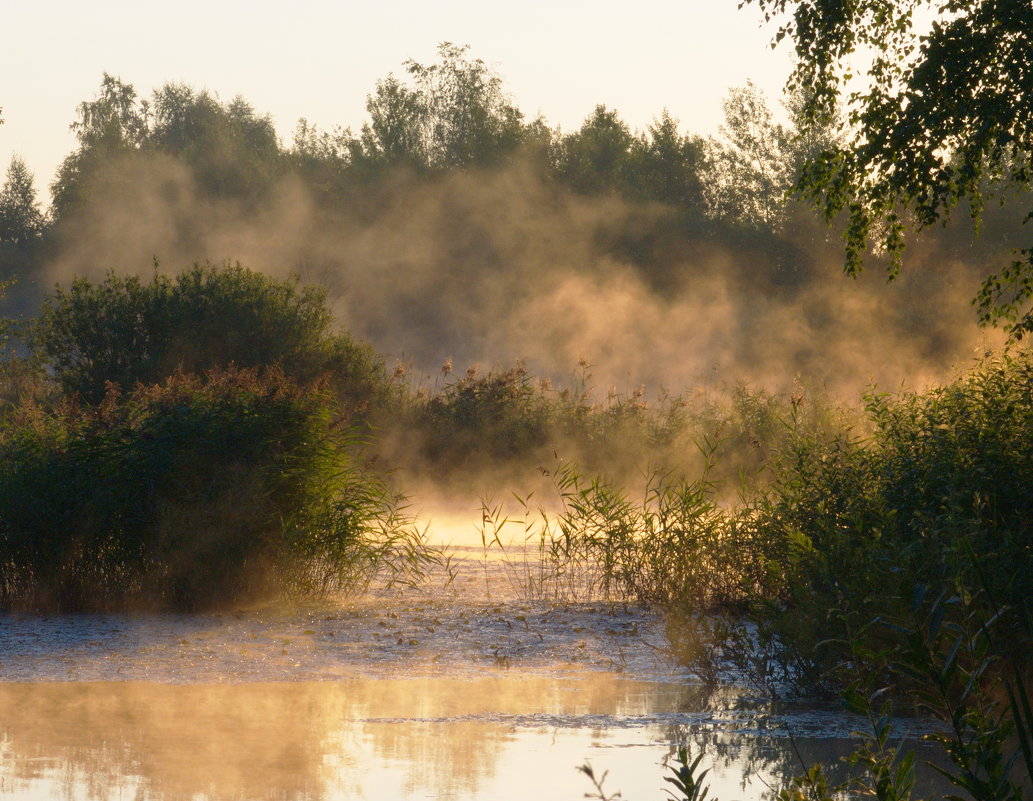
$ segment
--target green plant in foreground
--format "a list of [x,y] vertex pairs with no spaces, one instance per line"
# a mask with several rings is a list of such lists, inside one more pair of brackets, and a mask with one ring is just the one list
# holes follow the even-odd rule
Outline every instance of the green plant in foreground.
[[370,581],[375,571],[397,557],[396,578],[419,572],[427,555],[423,539],[380,476],[361,465],[356,431],[340,424],[332,397],[320,385],[301,386],[278,369],[225,369],[198,375],[176,374],[160,385],[140,387],[123,397],[112,384],[100,405],[85,406],[69,400],[54,409],[25,405],[0,428],[0,605],[70,610],[136,607],[195,609],[276,596],[301,597],[325,594]]
[[[688,747],[684,744],[679,744],[672,759],[664,761],[670,774],[663,779],[674,787],[677,793],[666,790],[672,801],[706,801],[709,797],[709,786],[703,783],[709,769],[699,770],[704,753],[700,753],[691,762]],[[586,763],[577,768],[592,782],[595,792],[584,796],[599,801],[616,801],[622,798],[621,792],[610,794],[602,787],[609,773],[607,771],[598,777],[590,764]]]
[[[759,685],[797,696],[816,691],[843,692],[849,709],[867,718],[870,728],[849,761],[857,773],[849,782],[833,786],[823,765],[807,766],[780,791],[781,801],[822,801],[853,792],[884,801],[907,801],[915,795],[916,748],[894,740],[890,704],[912,703],[909,710],[941,726],[926,737],[943,757],[933,765],[955,786],[957,800],[1020,801],[1033,789],[1033,709],[1029,689],[1033,635],[1030,608],[1033,544],[1030,485],[1033,479],[1033,355],[1015,350],[1004,357],[987,357],[948,385],[921,393],[868,396],[867,410],[872,428],[863,437],[848,429],[808,429],[789,418],[790,434],[771,470],[770,483],[739,509],[717,518],[715,541],[732,538],[737,528],[750,533],[732,550],[712,549],[711,570],[754,578],[739,584],[739,602],[728,617],[705,615],[693,596],[672,598],[680,617],[695,626],[683,639],[699,641],[690,661],[716,679],[722,664],[739,668]],[[597,509],[618,508],[594,487],[580,502],[591,512],[570,519],[594,521]],[[757,574],[743,569],[751,563],[764,567]],[[592,507],[592,494],[604,502]]]

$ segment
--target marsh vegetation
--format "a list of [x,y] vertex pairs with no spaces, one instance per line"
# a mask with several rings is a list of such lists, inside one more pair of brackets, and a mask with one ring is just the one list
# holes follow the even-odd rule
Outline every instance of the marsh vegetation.
[[[910,241],[917,262],[891,288],[875,282],[840,288],[829,238],[787,192],[808,155],[834,144],[835,131],[802,124],[803,97],[790,98],[787,123],[778,123],[752,86],[731,92],[720,138],[690,136],[664,112],[646,132],[634,132],[602,105],[571,133],[523,117],[489,67],[446,44],[436,65],[406,63],[407,78],[387,77],[375,86],[362,130],[318,131],[302,121],[290,147],[249,104],[170,83],[145,104],[130,85],[110,75],[76,113],[77,144],[52,184],[54,207],[44,215],[24,165],[13,160],[0,200],[0,277],[11,278],[0,391],[0,607],[33,610],[204,610],[272,599],[294,602],[449,573],[448,555],[431,545],[407,498],[479,503],[481,544],[503,552],[509,577],[533,601],[598,599],[651,605],[667,614],[670,648],[704,685],[733,673],[775,698],[842,696],[873,728],[855,759],[865,791],[888,801],[909,797],[914,761],[891,740],[889,708],[933,715],[946,725],[937,736],[959,790],[977,801],[1019,801],[1033,766],[1033,716],[1029,699],[1033,582],[1033,358],[1027,349],[974,329],[966,302],[989,268],[1015,245],[1015,218],[1005,209],[987,209],[983,237],[973,243],[954,223]],[[786,788],[783,800],[828,798],[832,787],[816,769]],[[692,799],[703,791],[686,753],[673,786]]]

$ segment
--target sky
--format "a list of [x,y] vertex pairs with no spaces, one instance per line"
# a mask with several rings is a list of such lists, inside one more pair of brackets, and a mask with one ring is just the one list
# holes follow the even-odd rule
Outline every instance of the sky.
[[624,0],[525,0],[517,5],[481,0],[351,2],[347,0],[300,0],[290,3],[261,0],[180,0],[174,3],[145,0],[38,0],[6,3],[0,53],[0,103],[6,123],[0,127],[0,159],[5,166],[13,154],[25,159],[43,196],[62,158],[75,147],[70,128],[77,104],[96,95],[104,71],[116,75],[146,96],[166,82],[182,82],[217,93],[225,101],[242,94],[260,114],[270,114],[281,138],[288,144],[299,117],[326,129],[340,125],[358,129],[366,119],[365,100],[377,80],[392,72],[402,74],[407,58],[430,64],[441,41],[463,44],[501,74],[512,97],[529,118],[541,113],[550,124],[575,129],[599,102],[617,110],[631,127],[642,130],[666,107],[691,133],[715,133],[722,119],[721,101],[729,89],[751,80],[776,99],[789,73],[791,54],[786,46],[771,50],[772,26],[763,27],[756,7],[738,8],[738,0]]

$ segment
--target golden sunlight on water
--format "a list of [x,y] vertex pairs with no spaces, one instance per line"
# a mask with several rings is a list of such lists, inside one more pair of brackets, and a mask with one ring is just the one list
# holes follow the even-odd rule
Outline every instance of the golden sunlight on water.
[[744,749],[719,730],[730,722],[696,707],[692,694],[685,686],[623,680],[605,675],[552,678],[497,673],[481,679],[397,679],[204,685],[131,682],[0,684],[0,779],[3,796],[19,799],[417,799],[580,799],[590,785],[574,768],[587,760],[610,773],[609,790],[623,789],[625,799],[657,796],[664,774],[659,765],[674,740],[693,732],[718,764],[711,781],[721,798],[759,797],[770,770],[788,755],[787,741],[761,737]]
[[629,801],[662,797],[665,759],[681,741],[705,752],[713,794],[721,801],[767,798],[778,777],[798,773],[797,749],[806,760],[838,758],[858,722],[836,711],[770,708],[733,683],[710,690],[695,684],[665,649],[664,620],[652,610],[631,604],[526,597],[520,584],[535,572],[531,562],[481,558],[477,549],[457,547],[451,588],[401,590],[309,608],[259,608],[222,614],[172,615],[0,615],[0,800],[143,801],[345,800],[563,801],[583,798],[592,786],[575,768],[589,760],[599,772],[609,771],[606,789]]

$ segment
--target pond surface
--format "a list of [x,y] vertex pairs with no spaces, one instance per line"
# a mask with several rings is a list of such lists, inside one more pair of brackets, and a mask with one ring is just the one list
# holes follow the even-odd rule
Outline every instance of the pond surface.
[[492,799],[580,799],[593,788],[576,767],[589,761],[626,800],[664,798],[663,763],[680,741],[705,751],[712,793],[724,801],[769,797],[780,776],[799,773],[799,760],[833,759],[849,750],[849,736],[861,724],[834,710],[772,710],[735,685],[709,691],[695,684],[664,651],[663,620],[647,609],[624,604],[526,601],[513,591],[502,565],[463,561],[449,593],[408,591],[302,610],[261,609],[222,615],[0,616],[0,796],[21,799]]

